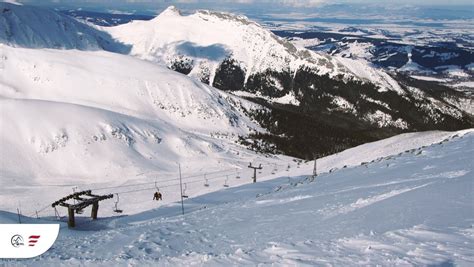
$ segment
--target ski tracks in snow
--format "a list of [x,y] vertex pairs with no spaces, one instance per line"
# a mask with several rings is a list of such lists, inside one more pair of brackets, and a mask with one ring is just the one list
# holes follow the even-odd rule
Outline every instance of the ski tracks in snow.
[[338,215],[352,212],[357,210],[400,195],[415,190],[431,185],[440,181],[437,179],[451,179],[464,177],[471,171],[467,170],[453,170],[455,171],[441,172],[443,173],[422,175],[414,174],[413,176],[419,178],[395,181],[367,186],[355,187],[341,190],[333,194],[345,193],[351,191],[396,185],[407,183],[434,180],[434,181],[417,186],[414,186],[391,190],[380,194],[377,194],[367,198],[359,198],[355,201],[346,205],[342,204],[336,206],[325,208],[318,211],[327,218],[331,218]]
[[357,253],[364,262],[386,262],[390,265],[426,265],[435,264],[441,266],[453,266],[455,258],[458,265],[463,266],[474,265],[474,251],[468,248],[467,244],[472,244],[474,240],[473,232],[472,228],[468,229],[460,229],[447,233],[438,229],[428,227],[424,225],[417,225],[411,228],[387,232],[380,236],[370,235],[366,235],[350,238],[346,238],[338,240],[338,244],[345,252]]
[[332,209],[319,211],[324,214],[326,218],[330,218],[336,216],[340,214],[345,214],[374,204],[387,199],[424,187],[429,185],[433,183],[427,183],[420,186],[410,187],[405,188],[401,189],[392,190],[388,192],[376,195],[366,198],[360,198],[353,202],[347,205],[343,205]]
[[411,228],[387,232],[381,235],[372,233],[367,235],[361,234],[351,237],[321,242],[317,240],[307,240],[294,243],[269,242],[266,247],[259,250],[249,250],[237,249],[232,255],[218,255],[214,257],[207,255],[199,255],[200,260],[207,256],[206,261],[212,264],[251,265],[302,266],[319,266],[323,265],[336,266],[362,266],[382,264],[388,266],[418,266],[422,265],[453,266],[454,262],[462,266],[472,266],[474,262],[474,252],[465,245],[474,243],[474,229],[456,229],[452,232],[447,233],[439,229],[431,228],[424,225],[417,225]]

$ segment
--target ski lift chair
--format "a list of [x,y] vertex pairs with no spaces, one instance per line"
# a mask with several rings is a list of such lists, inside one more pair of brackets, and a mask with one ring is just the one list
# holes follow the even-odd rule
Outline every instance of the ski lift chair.
[[228,182],[228,176],[227,174],[225,182],[223,186],[225,187],[229,187]]
[[123,210],[119,209],[118,206],[119,200],[119,196],[120,195],[116,194],[116,199],[113,211],[116,213],[123,213]]
[[190,197],[187,195],[186,196],[187,185],[188,184],[184,183],[184,188],[182,193],[182,197],[187,199],[188,198]]

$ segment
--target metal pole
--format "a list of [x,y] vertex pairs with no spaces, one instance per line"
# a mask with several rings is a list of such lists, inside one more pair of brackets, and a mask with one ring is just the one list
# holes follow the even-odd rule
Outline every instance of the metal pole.
[[[76,186],[72,188],[74,194],[75,192],[76,194],[76,189],[78,189],[78,187]],[[73,204],[75,205],[76,204],[76,200],[74,198],[73,200]]]
[[55,213],[55,215],[57,219],[58,220],[62,219],[61,218],[59,214],[59,212],[58,212],[56,207],[54,207]]
[[21,223],[21,219],[20,212],[19,208],[17,208],[18,218],[20,225]]
[[183,195],[182,182],[182,178],[180,164],[178,163],[179,170],[180,184],[180,189],[181,203],[182,211],[182,215],[184,215],[184,206]]

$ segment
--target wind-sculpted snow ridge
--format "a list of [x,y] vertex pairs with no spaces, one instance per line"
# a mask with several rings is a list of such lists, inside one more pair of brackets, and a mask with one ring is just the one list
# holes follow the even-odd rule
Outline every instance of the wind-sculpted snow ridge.
[[168,69],[130,57],[101,51],[87,52],[71,50],[44,50],[13,48],[6,46],[0,46],[1,66],[0,94],[4,97],[19,99],[33,99],[75,104],[108,110],[147,119],[161,119],[188,129],[208,133],[215,131],[243,134],[259,127],[241,113],[247,109],[258,108],[259,106],[227,94]]
[[[245,114],[261,106],[230,95],[160,66],[127,56],[103,51],[91,51],[14,48],[0,44],[0,188],[0,209],[11,210],[20,200],[26,213],[52,202],[71,192],[71,188],[76,186],[86,189],[122,185],[128,183],[150,183],[147,187],[153,187],[153,182],[176,178],[178,163],[182,164],[183,173],[200,173],[232,169],[232,177],[250,161],[266,155],[258,155],[237,143],[239,137],[264,130]],[[137,211],[154,207],[155,203],[145,206],[135,203]],[[274,156],[275,162],[289,158]],[[221,184],[208,189],[215,190],[222,188]],[[36,200],[39,196],[44,196],[40,205]],[[166,199],[178,191],[173,187],[173,193],[167,194]],[[21,187],[22,194],[16,194]]]
[[118,40],[132,47],[131,54],[144,59],[165,64],[173,68],[177,62],[184,62],[188,73],[212,84],[219,67],[224,60],[229,59],[236,61],[236,65],[245,72],[245,83],[252,75],[264,73],[268,71],[293,73],[300,68],[309,67],[320,75],[328,74],[332,77],[340,75],[350,77],[355,77],[343,64],[334,58],[305,49],[299,49],[289,42],[275,35],[258,24],[241,15],[203,10],[190,15],[183,15],[174,7],[170,7],[151,21],[136,21],[123,25],[104,29]]
[[110,35],[91,26],[83,23],[73,18],[50,9],[40,7],[0,2],[0,43],[6,44],[19,47],[38,48],[72,49],[87,50],[105,50],[123,53],[127,53],[130,49],[129,47],[113,40]]
[[[214,87],[265,105],[270,111],[252,114],[269,133],[265,135],[252,135],[246,142],[265,152],[280,152],[297,157],[309,159],[313,154],[328,155],[352,146],[395,135],[406,131],[441,130],[457,130],[473,127],[473,117],[458,106],[458,96],[448,92],[438,91],[430,87],[421,88],[381,69],[362,58],[347,58],[325,54],[294,46],[290,41],[280,38],[258,24],[243,16],[217,12],[201,11],[188,15],[182,15],[175,7],[170,7],[150,21],[136,21],[114,27],[102,28],[119,41],[131,46],[131,55],[166,66],[171,69],[195,78]],[[312,136],[320,136],[320,144],[306,142]],[[295,131],[296,122],[302,126]]]
[[0,7],[0,42],[6,44],[19,47],[91,50],[105,50],[125,54],[131,54],[141,58],[156,62],[198,78],[208,84],[215,85],[214,80],[223,62],[230,60],[244,71],[244,83],[256,75],[263,74],[267,71],[294,74],[299,69],[307,67],[319,75],[340,76],[349,79],[353,78],[376,83],[383,87],[403,93],[390,77],[366,66],[370,75],[360,75],[344,65],[346,62],[327,55],[296,47],[290,42],[278,37],[258,24],[244,16],[227,13],[202,10],[190,15],[184,16],[174,7],[170,7],[151,21],[134,21],[128,24],[114,27],[100,27],[88,24],[51,9],[25,5],[18,5],[1,2]]
[[[75,63],[81,69],[92,69],[101,76],[90,80],[86,72],[60,71],[42,76],[49,71],[46,59],[30,66],[22,73],[33,72],[36,77],[7,78],[7,87],[11,94],[17,84],[36,79],[35,83],[28,83],[28,86],[43,86],[38,98],[50,91],[51,100],[62,102],[61,92],[54,92],[48,87],[49,79],[53,79],[54,89],[62,86],[59,81],[70,78],[77,84],[81,83],[85,86],[66,97],[72,103],[107,109],[113,106],[115,110],[128,115],[156,116],[156,109],[143,103],[143,99],[151,99],[153,106],[163,110],[167,118],[202,129],[213,129],[216,116],[222,122],[225,116],[232,125],[239,121],[227,107],[220,113],[208,100],[185,93],[187,87],[204,87],[198,81],[265,106],[265,111],[254,112],[244,107],[246,115],[256,120],[268,132],[256,134],[251,133],[240,143],[260,152],[289,155],[310,160],[315,153],[320,156],[334,153],[350,147],[408,131],[441,130],[457,130],[473,127],[473,118],[459,107],[469,103],[458,96],[429,87],[418,88],[416,84],[406,81],[396,81],[388,74],[361,60],[331,56],[296,47],[288,41],[278,37],[258,24],[243,16],[217,12],[199,11],[190,15],[183,15],[175,8],[168,8],[151,21],[138,21],[110,28],[89,25],[52,10],[27,6],[19,6],[3,3],[0,21],[4,26],[5,31],[0,33],[0,43],[17,47],[94,50],[96,56],[106,62],[112,55],[102,56],[101,49],[133,56],[150,61],[148,65],[161,65],[192,77],[179,90],[173,87],[172,79],[167,79],[168,85],[160,86],[160,94],[156,93],[154,80],[134,77],[119,83],[107,77],[115,72],[116,64],[99,64],[103,69],[94,68],[92,56],[83,62]],[[236,97],[213,90],[218,102],[228,103],[236,109],[241,109],[241,104],[232,102]],[[118,97],[118,101],[103,103],[102,99],[111,95],[116,84],[127,93],[127,97]],[[8,62],[0,50],[0,67]],[[106,83],[106,89],[95,90],[101,81]],[[141,67],[136,67],[129,72],[135,73],[141,71]],[[174,101],[182,96],[189,97],[184,101]],[[87,90],[87,98],[77,93]],[[141,94],[140,104],[134,100]],[[74,57],[74,52],[68,51],[67,55]],[[126,72],[121,68],[120,72],[126,76]],[[212,136],[222,136],[219,132]],[[37,74],[35,67],[42,72]],[[166,76],[172,77],[168,71]]]
[[[474,177],[472,161],[474,135],[472,130],[456,133],[433,133],[423,136],[400,136],[351,149],[346,154],[360,155],[364,151],[379,150],[383,157],[361,165],[337,170],[327,161],[320,162],[324,170],[331,168],[331,172],[321,171],[315,179],[311,177],[311,166],[307,165],[277,172],[278,178],[262,182],[235,187],[185,200],[186,215],[182,217],[179,205],[170,205],[136,215],[103,219],[95,222],[82,221],[78,228],[86,231],[69,230],[63,221],[59,238],[53,248],[41,257],[21,262],[37,266],[66,265],[168,265],[179,266],[202,265],[215,266],[240,265],[296,265],[311,266],[320,265],[361,266],[373,265],[434,266],[471,266],[474,262],[473,202],[472,185]],[[10,222],[15,219],[12,213],[0,213],[1,222]],[[351,165],[348,155],[341,154],[339,163]],[[390,147],[397,142],[407,151],[394,155],[400,148]],[[375,153],[362,160],[368,160],[380,153]],[[411,144],[402,140],[415,140]]]

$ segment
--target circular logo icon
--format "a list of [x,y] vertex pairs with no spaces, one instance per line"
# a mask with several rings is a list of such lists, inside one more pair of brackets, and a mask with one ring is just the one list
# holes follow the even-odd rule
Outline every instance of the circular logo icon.
[[17,248],[24,245],[24,241],[22,236],[17,234],[18,235],[14,235],[11,239],[11,243],[13,247]]

